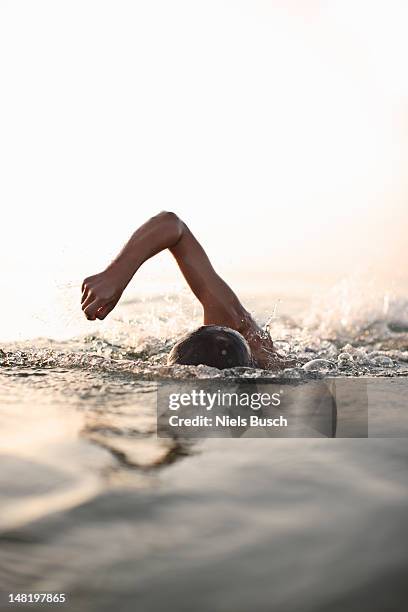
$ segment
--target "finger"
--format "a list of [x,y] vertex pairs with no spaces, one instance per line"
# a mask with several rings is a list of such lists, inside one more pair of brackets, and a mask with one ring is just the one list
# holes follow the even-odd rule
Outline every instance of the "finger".
[[87,277],[83,280],[82,284],[81,289],[82,293],[88,285],[89,277]]
[[81,302],[82,305],[86,299],[87,295],[88,297],[89,290],[88,288],[84,286],[82,293]]
[[111,302],[103,306],[99,307],[96,313],[96,318],[103,320],[112,309],[113,307],[113,302]]
[[95,320],[97,311],[101,306],[101,302],[99,299],[95,299],[94,301],[87,305],[84,309],[84,313],[87,318],[91,320]]
[[90,291],[88,291],[88,293],[85,299],[82,304],[82,310],[86,311],[85,310],[96,298],[94,294]]

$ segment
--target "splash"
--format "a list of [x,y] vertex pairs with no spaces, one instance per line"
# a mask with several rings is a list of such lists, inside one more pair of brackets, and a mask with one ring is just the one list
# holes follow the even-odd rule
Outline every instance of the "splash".
[[298,366],[278,372],[240,368],[222,371],[204,366],[167,366],[167,355],[180,335],[198,326],[201,321],[201,308],[187,290],[161,296],[126,299],[108,320],[93,327],[96,333],[78,336],[74,339],[59,341],[47,339],[5,345],[0,353],[0,365],[4,368],[77,368],[85,370],[97,370],[150,380],[169,378],[249,377],[254,378],[284,376],[288,378],[301,378],[313,376],[406,376],[408,372],[408,300],[396,293],[380,290],[374,281],[364,281],[356,276],[343,281],[324,294],[315,297],[307,311],[292,318],[276,312],[276,304],[271,303],[270,315],[266,319],[268,328],[280,353],[289,359],[296,359]]
[[289,356],[296,357],[303,365],[303,369],[308,372],[319,372],[323,374],[356,376],[361,375],[406,375],[408,358],[408,300],[400,295],[389,290],[385,291],[372,279],[366,279],[355,275],[342,281],[323,294],[315,296],[308,310],[296,321],[282,317],[270,329],[278,348]]

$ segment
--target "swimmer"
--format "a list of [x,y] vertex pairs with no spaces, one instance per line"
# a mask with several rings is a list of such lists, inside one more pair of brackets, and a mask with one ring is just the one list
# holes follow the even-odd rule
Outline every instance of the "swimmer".
[[88,320],[104,319],[118,303],[126,287],[143,263],[166,248],[171,252],[190,288],[203,307],[203,325],[180,339],[172,349],[168,357],[168,364],[198,365],[203,364],[222,369],[241,366],[269,369],[281,369],[295,364],[283,359],[277,352],[268,331],[258,325],[230,287],[215,271],[205,251],[184,222],[173,212],[161,212],[137,229],[112,263],[102,272],[86,278],[82,285],[82,309]]

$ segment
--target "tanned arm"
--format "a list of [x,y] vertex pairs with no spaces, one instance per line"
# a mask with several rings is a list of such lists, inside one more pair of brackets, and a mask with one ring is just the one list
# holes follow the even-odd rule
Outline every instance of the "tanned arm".
[[88,319],[92,320],[105,318],[117,304],[124,290],[136,272],[144,262],[165,249],[169,249],[175,258],[181,271],[194,294],[202,304],[204,313],[204,324],[212,324],[226,326],[239,331],[246,339],[256,360],[261,367],[269,367],[276,365],[277,357],[272,341],[267,333],[259,327],[243,306],[236,295],[223,279],[217,274],[204,250],[188,228],[174,213],[163,212],[150,219],[135,232],[113,262],[102,272],[85,279],[82,286],[82,309]]

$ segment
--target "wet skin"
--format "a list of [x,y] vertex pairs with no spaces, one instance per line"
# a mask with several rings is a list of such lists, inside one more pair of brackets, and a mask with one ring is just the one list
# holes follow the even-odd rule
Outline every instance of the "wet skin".
[[275,350],[271,336],[258,325],[226,282],[217,274],[204,250],[187,226],[176,214],[169,212],[162,212],[150,219],[135,232],[112,263],[103,272],[87,277],[82,283],[82,309],[89,320],[104,319],[115,307],[127,285],[144,262],[167,248],[172,254],[192,291],[203,307],[203,324],[208,325],[219,325],[229,327],[241,333],[248,342],[253,356],[258,366],[267,369],[275,369],[294,365],[294,361],[284,361]]

